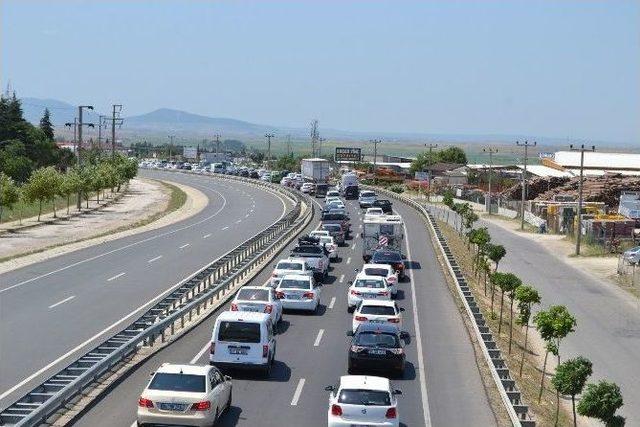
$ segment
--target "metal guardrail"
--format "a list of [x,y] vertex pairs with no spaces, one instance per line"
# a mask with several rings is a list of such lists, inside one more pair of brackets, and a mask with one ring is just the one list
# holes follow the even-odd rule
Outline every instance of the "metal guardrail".
[[313,205],[300,195],[278,186],[237,177],[223,177],[228,180],[243,181],[283,194],[296,202],[294,208],[279,220],[172,288],[166,296],[128,326],[79,358],[0,412],[0,425],[22,427],[40,425],[83,392],[91,388],[108,371],[143,346],[152,347],[159,338],[164,344],[167,334],[173,335],[178,321],[183,329],[186,317],[190,322],[193,316],[197,315],[248,277],[251,272],[280,250],[281,244],[287,242],[309,223],[314,213]]
[[536,423],[529,415],[529,408],[521,401],[521,394],[517,387],[515,380],[511,377],[509,369],[506,364],[487,324],[459,266],[449,247],[447,242],[428,207],[423,206],[414,200],[388,190],[369,186],[362,186],[368,189],[383,193],[388,197],[398,200],[416,209],[421,215],[425,223],[437,240],[438,248],[446,263],[448,272],[457,285],[456,289],[468,315],[472,322],[474,333],[479,344],[499,393],[504,406],[514,426],[535,427]]

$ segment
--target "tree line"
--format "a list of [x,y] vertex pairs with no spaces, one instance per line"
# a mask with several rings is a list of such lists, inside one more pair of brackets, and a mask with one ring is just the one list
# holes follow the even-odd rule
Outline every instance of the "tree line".
[[[499,263],[507,252],[504,246],[491,242],[491,236],[486,227],[473,228],[474,223],[480,219],[468,203],[458,203],[454,201],[453,194],[449,191],[443,196],[443,203],[461,217],[456,231],[466,238],[468,249],[473,251],[473,271],[477,278],[484,283],[484,295],[490,294],[490,309],[492,318],[499,317],[498,335],[502,333],[505,295],[509,303],[509,336],[508,353],[512,353],[514,313],[514,303],[517,307],[516,323],[525,329],[525,333],[518,375],[522,376],[525,354],[528,348],[528,337],[531,320],[545,344],[545,353],[538,397],[539,403],[543,393],[548,355],[557,357],[557,368],[550,382],[556,391],[556,406],[555,423],[558,424],[560,395],[571,396],[574,426],[577,426],[576,413],[602,421],[607,426],[624,426],[625,418],[615,413],[623,404],[623,398],[619,386],[615,383],[602,380],[596,383],[586,384],[592,373],[592,364],[587,358],[580,356],[561,362],[561,344],[568,335],[576,330],[577,320],[564,305],[553,305],[544,310],[540,310],[532,317],[533,307],[541,303],[541,295],[533,286],[523,283],[521,279],[512,273],[498,271]],[[495,312],[495,295],[499,292],[500,301],[499,316]],[[577,407],[576,396],[582,394]]]

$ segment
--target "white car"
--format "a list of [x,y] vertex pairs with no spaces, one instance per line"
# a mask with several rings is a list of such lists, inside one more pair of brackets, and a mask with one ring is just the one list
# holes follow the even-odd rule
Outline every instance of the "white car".
[[152,375],[151,379],[138,400],[137,419],[137,426],[169,425],[212,426],[223,413],[230,408],[232,401],[232,385],[231,378],[223,375],[215,366],[179,365],[164,363]]
[[302,259],[292,258],[289,258],[278,261],[272,273],[272,278],[282,278],[287,275],[291,274],[302,275],[313,277],[314,273],[313,269]]
[[364,323],[389,323],[397,326],[398,330],[401,330],[402,326],[402,313],[404,309],[398,307],[395,301],[377,300],[365,300],[360,301],[353,314],[352,327],[353,332],[355,332],[358,326]]
[[361,273],[359,273],[353,282],[349,282],[350,286],[348,290],[348,311],[351,312],[357,305],[363,299],[387,300],[391,300],[391,291],[385,278],[377,276],[367,276]]
[[362,270],[361,270],[364,275],[371,276],[377,276],[385,278],[393,296],[395,297],[397,293],[398,283],[398,274],[395,269],[391,266],[386,264],[375,264],[371,263],[369,264],[364,264]]
[[330,392],[328,414],[328,427],[350,427],[354,426],[399,427],[400,423],[396,395],[403,394],[398,390],[392,390],[389,379],[375,376],[348,375],[341,377],[338,386],[329,386],[324,389]]
[[330,203],[326,203],[324,210],[327,211],[329,211],[333,209],[346,209],[346,208],[343,202],[338,200],[339,201],[334,201],[336,200],[332,201],[328,202]]
[[360,207],[363,208],[367,208],[371,207],[373,203],[377,200],[377,195],[372,191],[367,190],[360,192],[359,199],[358,197]]
[[341,197],[333,196],[327,196],[325,199],[325,204],[328,204],[334,202],[341,202],[342,204],[342,200],[339,198]]
[[382,208],[370,207],[372,208],[367,208],[366,212],[365,213],[365,220],[374,218],[379,217],[384,215]]
[[301,192],[309,194],[313,191],[314,187],[315,188],[313,183],[304,183],[300,188]]
[[332,190],[327,191],[326,197],[335,197],[339,198],[340,196],[340,192],[336,189]]
[[320,289],[314,285],[313,279],[307,276],[297,275],[287,275],[281,281],[275,290],[277,299],[278,297],[281,301],[284,309],[302,310],[316,312],[320,302]]
[[268,314],[271,318],[273,326],[282,320],[282,304],[276,297],[273,289],[257,286],[244,286],[239,290],[231,304],[231,311],[260,312]]
[[325,230],[315,230],[311,232],[310,231],[309,236],[318,238],[326,236],[330,236],[329,231]]
[[338,257],[338,251],[337,253],[338,245],[334,241],[333,237],[329,236],[318,236],[320,244],[324,246],[328,253],[329,260],[336,260]]
[[638,264],[640,260],[640,246],[638,246],[630,249],[624,252],[623,256],[624,260],[631,264]]

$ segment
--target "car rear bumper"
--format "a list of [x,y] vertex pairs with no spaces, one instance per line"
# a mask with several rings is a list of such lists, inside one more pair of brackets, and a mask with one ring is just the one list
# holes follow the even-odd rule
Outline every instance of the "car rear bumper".
[[311,311],[315,310],[317,305],[317,301],[313,299],[294,300],[290,300],[282,299],[281,301],[283,309],[292,310],[302,310]]
[[213,407],[208,411],[197,412],[193,411],[184,414],[169,412],[160,412],[156,409],[150,410],[147,408],[138,408],[137,417],[137,422],[141,425],[184,425],[200,427],[207,427],[212,425],[215,421],[215,408]]
[[350,353],[349,356],[349,367],[352,369],[360,369],[372,371],[378,371],[399,370],[404,369],[405,360],[404,355],[395,355],[391,357],[388,356],[383,358],[373,358],[363,355],[357,355]]
[[352,419],[348,420],[342,419],[342,417],[337,417],[330,415],[328,417],[328,427],[350,427],[356,425],[364,425],[372,427],[398,427],[399,423],[398,419],[381,422],[373,422],[366,420],[356,420]]
[[224,362],[214,361],[210,359],[209,364],[215,366],[221,370],[231,370],[235,369],[244,370],[263,370],[267,368],[269,364],[268,361],[258,363],[242,362]]

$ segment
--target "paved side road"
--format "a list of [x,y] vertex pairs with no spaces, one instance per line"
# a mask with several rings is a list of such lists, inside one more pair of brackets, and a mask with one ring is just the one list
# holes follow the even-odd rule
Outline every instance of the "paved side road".
[[624,399],[624,406],[621,412],[631,425],[636,425],[640,419],[640,368],[638,362],[640,351],[640,302],[620,289],[606,282],[598,280],[567,264],[539,244],[504,228],[487,221],[480,220],[481,225],[487,227],[494,242],[504,245],[508,253],[499,265],[501,270],[513,272],[523,280],[537,288],[542,294],[542,307],[559,304],[566,305],[568,310],[577,317],[577,330],[563,341],[561,352],[564,359],[580,355],[587,357],[593,362],[594,375],[590,380],[605,379],[616,382],[621,388]]
[[124,327],[143,312],[153,301],[177,283],[280,218],[290,206],[289,202],[259,188],[204,176],[142,171],[142,175],[157,178],[165,178],[195,187],[206,194],[210,201],[209,205],[197,215],[173,225],[93,246],[0,275],[0,407],[4,407],[80,354]]
[[[411,335],[406,350],[408,363],[404,378],[391,379],[395,387],[403,391],[399,404],[400,419],[404,426],[490,426],[496,424],[485,394],[467,333],[435,257],[426,229],[410,207],[396,206],[406,222],[411,280],[400,283],[397,303],[404,308],[404,329]],[[347,351],[349,340],[344,333],[351,328],[352,315],[347,312],[347,284],[354,276],[354,268],[362,268],[361,238],[355,237],[340,249],[341,262],[333,263],[329,276],[322,285],[321,304],[318,315],[285,312],[281,335],[277,336],[276,364],[269,380],[249,373],[232,372],[234,388],[232,408],[218,424],[224,426],[326,426],[328,397],[324,387],[337,382],[339,377],[347,373]],[[137,400],[151,373],[163,362],[208,364],[208,349],[215,313],[201,324],[134,370],[81,418],[75,425],[84,427],[129,426],[135,421]],[[348,202],[355,236],[361,232],[362,214],[358,206]],[[254,279],[254,284],[262,284],[270,277],[271,265]],[[315,220],[309,229],[316,227]]]

